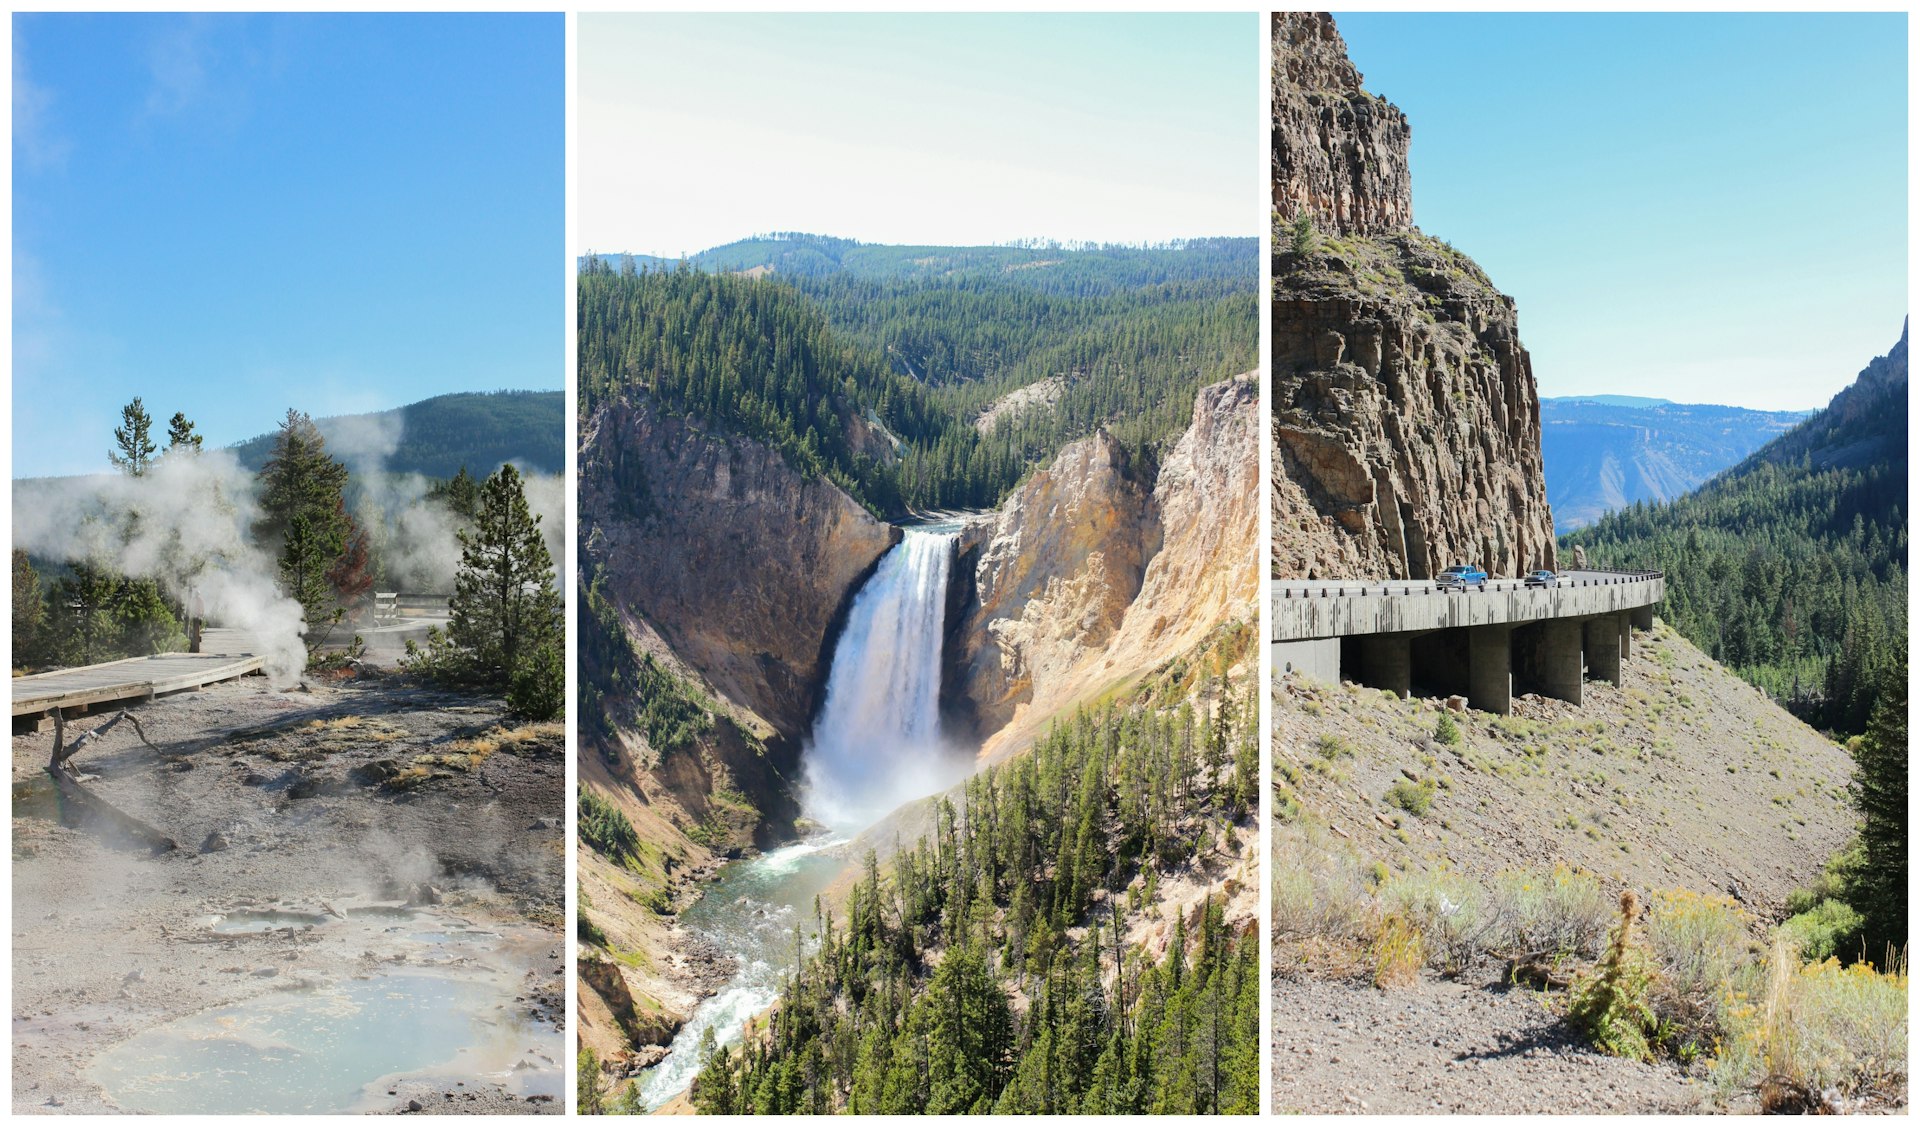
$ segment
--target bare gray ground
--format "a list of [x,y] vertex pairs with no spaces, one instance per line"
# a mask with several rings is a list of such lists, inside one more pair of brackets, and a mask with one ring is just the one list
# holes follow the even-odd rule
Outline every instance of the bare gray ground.
[[[500,1012],[516,1011],[532,1030],[493,1069],[560,1066],[564,1001],[564,742],[557,725],[525,732],[489,751],[485,737],[504,721],[502,704],[378,678],[282,693],[256,677],[146,704],[135,713],[162,754],[147,749],[125,723],[72,760],[95,793],[174,838],[181,848],[155,856],[58,823],[39,783],[53,734],[14,737],[13,901],[14,1109],[20,1112],[121,1111],[82,1073],[99,1054],[136,1033],[174,1019],[273,991],[396,970],[435,967],[497,988]],[[211,916],[253,907],[315,912],[420,896],[429,887],[441,895],[418,926],[453,920],[502,937],[490,952],[449,954],[346,926],[234,936],[211,934]],[[559,1112],[558,1101],[526,1098],[500,1084],[451,1068],[375,1086],[367,1110],[407,1111],[413,1099],[432,1112]],[[383,787],[365,767],[381,759],[405,770],[427,755],[435,762],[406,790]],[[439,763],[441,756],[484,752],[462,770]]]
[[1356,982],[1276,979],[1273,985],[1273,1108],[1276,1112],[1379,1114],[1461,1113],[1494,1114],[1661,1113],[1700,1110],[1708,1090],[1669,1065],[1639,1063],[1601,1054],[1583,1046],[1529,989],[1504,989],[1496,975],[1477,981],[1454,981],[1426,974],[1413,986],[1387,991]]

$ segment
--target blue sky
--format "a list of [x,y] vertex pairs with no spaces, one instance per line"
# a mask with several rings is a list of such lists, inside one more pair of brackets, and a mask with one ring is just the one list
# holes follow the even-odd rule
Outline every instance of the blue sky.
[[1505,292],[1515,296],[1541,395],[1620,393],[1768,408],[1818,407],[1897,340],[1907,308],[1907,36],[1905,15],[1643,14],[1567,15],[1355,13],[1335,17],[1367,85],[1410,116],[1415,223],[1474,257]]
[[1265,221],[1263,47],[1255,14],[1125,15],[690,15],[586,13],[579,16],[579,249],[678,255],[770,230],[798,230],[878,242],[945,244],[989,243],[1029,237],[1132,242],[1205,235],[1258,235]]
[[15,15],[13,188],[14,476],[102,470],[120,406],[137,393],[159,421],[183,409],[215,446],[271,430],[290,405],[320,415],[392,407],[448,391],[563,387],[566,369],[564,263],[564,23],[561,15],[183,16]]

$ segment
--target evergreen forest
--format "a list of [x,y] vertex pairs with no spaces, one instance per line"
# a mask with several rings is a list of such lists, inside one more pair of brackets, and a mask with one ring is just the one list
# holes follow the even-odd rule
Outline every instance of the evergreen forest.
[[[670,410],[693,415],[773,446],[804,474],[828,476],[878,515],[891,518],[916,510],[990,507],[1066,443],[1104,427],[1126,446],[1144,475],[1190,422],[1193,397],[1202,386],[1255,368],[1257,348],[1255,240],[1213,240],[1156,248],[884,248],[805,236],[787,236],[713,251],[676,265],[594,255],[585,260],[579,281],[580,383],[583,409],[642,390]],[[1024,407],[983,418],[989,407],[1020,389],[1030,389]]]
[[1846,736],[1865,732],[1885,674],[1905,667],[1908,569],[1906,347],[1903,340],[1823,410],[1702,487],[1667,504],[1636,503],[1562,539],[1563,554],[1579,544],[1595,564],[1661,570],[1667,579],[1661,615],[1690,641],[1808,722]]
[[[1161,900],[1161,887],[1189,868],[1252,848],[1258,791],[1257,714],[1251,676],[1234,686],[1220,672],[1252,656],[1252,628],[1233,625],[1203,657],[1174,663],[1136,690],[1063,719],[1027,754],[971,777],[959,799],[934,799],[932,831],[883,865],[870,851],[841,917],[818,904],[806,953],[768,1019],[738,1046],[709,1048],[692,1098],[707,1113],[1252,1113],[1258,1108],[1259,929],[1251,922],[1228,923],[1223,894],[1213,893],[1181,910]],[[1141,939],[1157,933],[1165,945],[1157,955]]]

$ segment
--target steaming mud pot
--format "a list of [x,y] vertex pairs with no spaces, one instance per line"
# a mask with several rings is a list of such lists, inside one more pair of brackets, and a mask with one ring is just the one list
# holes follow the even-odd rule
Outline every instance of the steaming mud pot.
[[64,824],[62,804],[43,783],[51,733],[14,738],[14,1109],[19,1112],[311,1112],[556,1113],[562,1108],[564,739],[561,725],[518,726],[494,700],[439,693],[380,676],[303,691],[276,691],[259,677],[141,706],[137,714],[158,753],[117,729],[74,759],[94,793],[181,843],[169,853],[130,847],[90,826]]
[[958,538],[959,522],[916,525],[882,560],[854,600],[835,650],[824,701],[803,757],[808,815],[831,831],[725,867],[702,898],[681,915],[681,926],[703,944],[731,955],[738,966],[726,984],[702,1003],[675,1036],[668,1055],[643,1075],[640,1100],[655,1111],[686,1092],[699,1071],[701,1039],[710,1032],[718,1046],[737,1042],[746,1023],[771,1005],[813,931],[814,903],[854,861],[841,846],[903,803],[936,792],[963,777],[972,762],[967,749],[949,747],[940,739],[939,704],[946,590]]

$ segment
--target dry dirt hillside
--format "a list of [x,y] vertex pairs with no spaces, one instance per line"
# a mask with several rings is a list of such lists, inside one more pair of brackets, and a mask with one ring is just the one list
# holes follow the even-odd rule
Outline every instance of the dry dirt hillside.
[[[1398,868],[1445,866],[1487,877],[1508,868],[1566,863],[1642,889],[1675,886],[1728,894],[1770,914],[1848,840],[1854,825],[1845,790],[1852,762],[1847,754],[1658,622],[1652,634],[1636,632],[1632,657],[1622,663],[1622,685],[1587,682],[1582,707],[1532,695],[1515,698],[1512,716],[1453,712],[1460,742],[1446,745],[1433,738],[1444,701],[1405,699],[1358,686],[1286,680],[1276,688],[1274,722],[1277,811],[1304,805],[1368,855]],[[1386,795],[1400,782],[1431,789],[1431,807],[1420,817],[1389,804]]]
[[[1399,698],[1368,688],[1289,679],[1275,687],[1273,728],[1274,1108],[1280,1111],[1404,1113],[1664,1112],[1752,1108],[1752,1092],[1714,1081],[1709,1053],[1688,1065],[1667,1056],[1650,1064],[1602,1054],[1565,1020],[1567,979],[1599,952],[1624,889],[1652,902],[1718,906],[1711,917],[1745,923],[1720,943],[1727,957],[1751,963],[1768,927],[1783,920],[1787,895],[1813,880],[1855,829],[1846,793],[1850,756],[1658,623],[1637,637],[1620,686],[1587,683],[1583,708],[1529,695],[1516,699],[1511,717],[1449,709],[1445,701]],[[1470,903],[1459,919],[1556,915],[1563,934],[1582,932],[1585,955],[1538,976],[1510,961],[1513,944],[1483,937],[1463,940],[1441,916]],[[1392,971],[1394,931],[1382,917],[1429,912],[1403,974]]]

